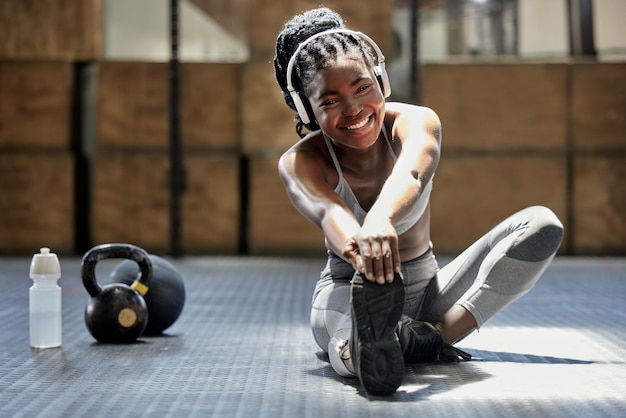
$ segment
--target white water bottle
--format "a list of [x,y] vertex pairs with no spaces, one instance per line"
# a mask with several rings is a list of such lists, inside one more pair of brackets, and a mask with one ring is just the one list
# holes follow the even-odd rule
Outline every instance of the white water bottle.
[[30,277],[34,282],[29,291],[30,337],[30,346],[37,348],[45,348],[60,347],[62,340],[62,300],[61,289],[57,282],[61,275],[60,264],[56,254],[50,252],[49,248],[40,248],[40,253],[34,254],[30,267]]

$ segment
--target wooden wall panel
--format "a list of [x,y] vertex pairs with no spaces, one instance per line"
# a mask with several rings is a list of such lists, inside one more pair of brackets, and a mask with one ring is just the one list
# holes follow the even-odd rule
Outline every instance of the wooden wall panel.
[[422,103],[436,111],[441,119],[443,128],[443,146],[449,149],[564,149],[566,142],[566,100],[567,66],[563,64],[509,64],[489,63],[471,64],[456,63],[452,64],[428,64],[424,66],[422,84]]
[[[99,63],[98,92],[98,139],[100,147],[121,149],[138,148],[166,149],[169,145],[169,66],[163,63],[131,62],[109,62]],[[234,64],[181,64],[181,140],[184,147],[235,150],[239,145],[239,66]]]
[[113,242],[124,242],[133,244],[155,253],[165,252],[169,250],[169,160],[165,153],[149,153],[99,152],[94,163],[94,173],[92,197],[92,238],[94,245]]
[[248,214],[249,232],[248,238],[250,251],[255,254],[278,254],[282,255],[295,254],[317,254],[324,256],[324,240],[321,231],[294,208],[288,198],[277,171],[278,157],[255,156],[251,161],[250,166],[249,210]]
[[182,65],[181,120],[181,133],[184,146],[192,148],[237,150],[239,146],[240,98],[240,72],[241,66],[236,64],[195,64],[187,63]]
[[0,237],[0,254],[30,254],[38,252],[39,248],[45,246],[60,254],[67,254],[73,252],[74,242],[74,157],[66,152],[44,153],[24,152],[6,153],[0,154]]
[[286,104],[280,89],[274,77],[272,64],[265,61],[249,61],[245,66],[243,71],[241,96],[242,106],[242,149],[245,154],[253,154],[263,152],[281,153],[299,140],[295,127],[294,119],[295,113]]
[[70,149],[72,92],[73,74],[71,64],[57,61],[0,61],[0,149],[39,148],[55,148]]
[[98,81],[97,130],[99,147],[132,148],[142,147],[154,148],[167,148],[168,139],[168,65],[163,63],[115,62],[99,62]]
[[577,150],[592,149],[617,149],[626,150],[626,63],[579,63],[572,66],[572,112],[571,119],[574,144]]
[[581,156],[575,158],[574,186],[573,199],[574,221],[574,254],[624,254],[626,250],[626,157],[621,154],[611,156]]
[[239,157],[234,154],[221,155],[217,154],[186,154],[183,159],[186,172],[186,182],[185,189],[182,199],[182,229],[181,238],[183,251],[187,254],[236,254],[239,249],[240,223],[241,214],[240,177]]
[[1,0],[0,5],[0,58],[7,59],[91,60],[100,58],[102,54],[102,0],[47,0],[43,1]]
[[[167,253],[170,249],[170,203],[169,158],[166,152],[141,153],[118,151],[98,152],[94,170],[92,236],[95,244],[110,242],[128,242],[157,253]],[[234,254],[238,250],[240,211],[238,156],[234,155],[200,154],[184,154],[183,160],[186,181],[181,203],[181,247],[185,253],[207,253]]]
[[444,153],[436,174],[431,200],[432,228],[432,240],[438,253],[458,254],[487,232],[498,223],[515,212],[529,206],[543,205],[552,209],[565,225],[567,212],[566,181],[566,162],[563,156],[476,156],[448,155]]

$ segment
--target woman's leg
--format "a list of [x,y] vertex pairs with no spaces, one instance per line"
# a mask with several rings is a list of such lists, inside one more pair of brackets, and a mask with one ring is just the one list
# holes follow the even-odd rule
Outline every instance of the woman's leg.
[[331,364],[339,375],[355,377],[355,373],[349,360],[349,353],[347,343],[350,338],[352,330],[350,296],[351,298],[351,280],[354,273],[352,266],[333,254],[330,254],[325,268],[322,272],[314,293],[311,312],[311,326],[314,338],[320,348],[328,353]]
[[[334,369],[342,376],[355,376],[354,370],[348,358],[350,354],[346,342],[350,339],[352,328],[350,297],[351,297],[351,280],[354,274],[352,266],[333,254],[330,254],[327,264],[321,274],[314,293],[311,314],[311,324],[314,337],[319,347],[329,353],[329,358]],[[414,319],[420,310],[426,289],[432,278],[436,276],[439,269],[432,250],[428,250],[425,254],[415,259],[402,264],[403,281],[405,289],[404,314]]]
[[401,270],[403,281],[405,288],[405,297],[403,314],[411,318],[415,318],[419,315],[427,288],[433,278],[437,275],[439,268],[432,249],[430,249],[417,258],[402,263]]
[[520,211],[500,223],[439,272],[436,279],[431,282],[427,291],[420,319],[436,324],[442,335],[444,342],[451,344],[461,339],[505,307],[525,294],[531,289],[552,260],[561,243],[563,235],[563,226],[554,213],[546,207],[535,206]]

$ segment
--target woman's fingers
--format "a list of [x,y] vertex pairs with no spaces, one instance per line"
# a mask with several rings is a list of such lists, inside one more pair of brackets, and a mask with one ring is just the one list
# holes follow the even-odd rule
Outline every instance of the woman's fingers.
[[400,272],[400,259],[399,252],[397,248],[397,240],[388,238],[376,239],[360,239],[356,238],[348,241],[344,247],[343,254],[345,258],[351,261],[356,270],[364,274],[367,280],[380,284],[393,282],[394,274]]
[[366,277],[369,281],[383,284],[386,282],[393,282],[394,274],[396,270],[396,259],[399,266],[399,254],[394,257],[391,244],[387,239],[381,242],[373,240],[360,245],[360,252],[363,269],[359,269]]
[[382,249],[383,269],[385,280],[389,283],[393,281],[395,269],[394,266],[394,257],[392,257],[392,249],[389,241],[384,241],[381,247]]

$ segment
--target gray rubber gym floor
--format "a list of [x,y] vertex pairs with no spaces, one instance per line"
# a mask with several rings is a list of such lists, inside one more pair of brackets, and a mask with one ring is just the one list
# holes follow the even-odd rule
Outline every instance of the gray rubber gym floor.
[[[458,344],[475,356],[475,361],[458,364],[424,364],[407,366],[404,383],[393,397],[373,397],[361,390],[357,380],[340,378],[321,357],[310,333],[308,319],[311,294],[323,260],[231,257],[202,257],[171,260],[186,278],[187,302],[179,319],[163,336],[146,338],[129,345],[101,345],[87,331],[82,314],[88,298],[80,278],[80,258],[61,259],[63,298],[63,346],[57,349],[37,350],[29,348],[28,323],[29,258],[0,258],[0,316],[2,323],[0,361],[0,417],[128,417],[132,416],[177,417],[391,417],[395,416],[446,417],[570,417],[603,416],[626,417],[626,258],[557,258],[532,292],[497,315],[479,331]],[[122,260],[103,260],[96,269],[100,283],[108,283],[108,271]]]

